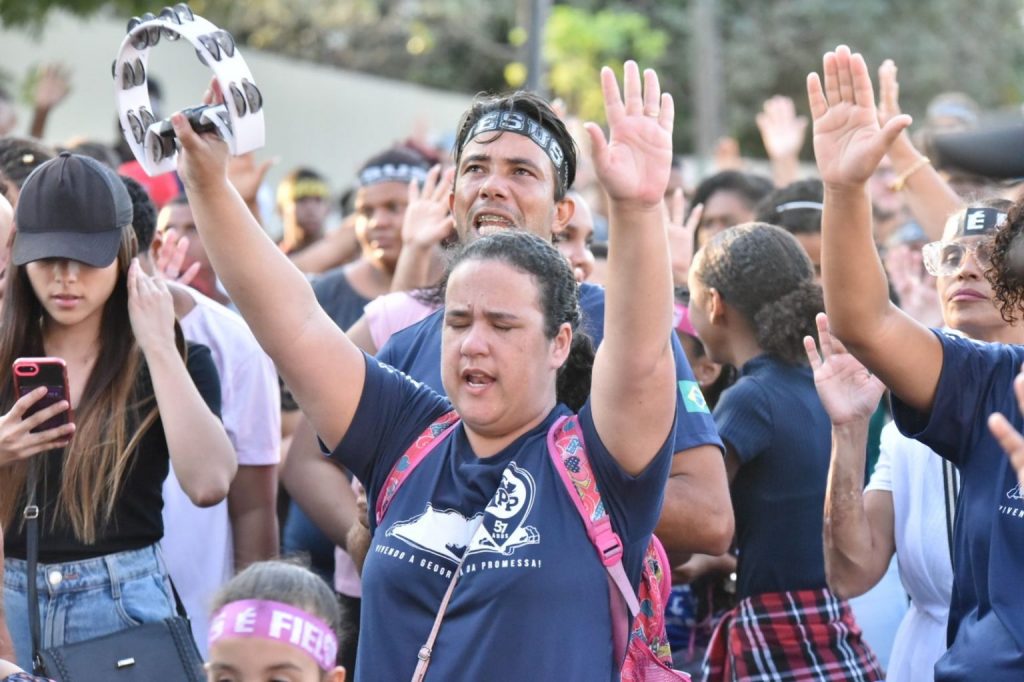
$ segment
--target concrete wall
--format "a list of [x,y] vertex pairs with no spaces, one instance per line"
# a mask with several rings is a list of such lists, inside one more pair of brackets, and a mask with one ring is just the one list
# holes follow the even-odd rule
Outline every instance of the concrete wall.
[[[470,99],[469,95],[446,92],[290,59],[246,48],[242,52],[265,99],[267,145],[257,156],[281,158],[268,176],[272,185],[294,165],[308,165],[328,175],[336,192],[349,182],[363,160],[409,134],[417,125],[439,135],[451,130]],[[84,20],[64,13],[54,13],[39,35],[0,25],[0,68],[20,79],[31,66],[57,60],[70,66],[73,73],[73,93],[51,114],[46,136],[49,141],[60,142],[80,134],[106,142],[112,141],[116,107],[110,67],[125,34],[126,18],[103,15]],[[199,103],[212,73],[198,62],[191,46],[184,41],[162,42],[150,52],[150,69],[164,89],[164,113]],[[17,133],[28,131],[30,112],[22,108]]]

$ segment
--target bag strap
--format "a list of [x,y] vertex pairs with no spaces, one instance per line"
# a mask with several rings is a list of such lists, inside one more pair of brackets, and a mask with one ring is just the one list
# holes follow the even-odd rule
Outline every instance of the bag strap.
[[[42,639],[41,634],[41,621],[39,609],[37,580],[39,545],[39,524],[40,510],[37,503],[37,493],[39,474],[39,460],[45,453],[30,457],[26,485],[26,503],[23,513],[26,534],[27,608],[31,636],[32,658],[35,674],[45,674],[43,663],[40,653]],[[168,578],[178,615],[187,619],[187,612],[173,581],[168,574]]]
[[629,625],[627,614],[634,618],[640,611],[639,601],[622,564],[623,548],[621,540],[614,530],[602,500],[587,454],[578,416],[560,417],[548,432],[548,451],[558,473],[585,526],[588,535],[607,571],[613,630],[614,656],[619,667],[624,660],[628,643]]
[[396,462],[389,473],[382,488],[375,505],[375,524],[379,525],[398,490],[410,474],[419,464],[459,423],[459,418],[456,412],[453,410],[441,416],[428,426],[414,442]]
[[32,658],[35,673],[41,674],[43,669],[40,653],[41,643],[41,622],[38,604],[38,590],[36,580],[38,557],[39,529],[38,527],[40,511],[37,503],[38,467],[40,454],[30,458],[27,478],[26,505],[23,511],[23,518],[25,523],[26,541],[27,585],[27,610],[31,634]]
[[959,473],[954,464],[946,459],[942,459],[943,487],[944,493],[946,524],[946,532],[951,564],[954,564],[954,535],[955,517],[960,485]]
[[[473,534],[455,568],[449,585],[440,605],[430,632],[427,639],[417,654],[417,664],[412,677],[412,682],[423,682],[430,663],[433,648],[449,603],[452,596],[461,571],[462,566],[469,551],[477,537],[483,524],[481,520],[474,530]],[[445,433],[451,430],[454,424],[446,429]],[[504,476],[504,471],[499,481],[499,485]],[[439,437],[435,441],[435,443],[443,438]]]
[[460,559],[455,571],[440,605],[430,632],[427,639],[417,654],[417,664],[412,677],[412,682],[423,682],[431,659],[432,650],[441,626],[442,621],[460,574],[462,564],[468,551],[468,544],[467,550]]

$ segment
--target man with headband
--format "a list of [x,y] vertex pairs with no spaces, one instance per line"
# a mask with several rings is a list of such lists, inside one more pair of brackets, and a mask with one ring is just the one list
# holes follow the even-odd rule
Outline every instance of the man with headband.
[[[478,98],[460,120],[455,145],[456,176],[449,202],[460,240],[468,241],[497,230],[521,229],[551,240],[553,233],[563,231],[574,213],[574,201],[567,195],[576,174],[576,146],[562,122],[545,101],[529,93],[519,92],[507,95]],[[727,550],[733,536],[733,518],[718,435],[706,405],[687,402],[681,394],[677,399],[676,455],[657,532],[669,552],[721,554]],[[443,309],[391,337],[377,357],[442,393],[440,361]],[[603,337],[604,289],[584,282],[579,291],[585,330],[598,345]],[[681,389],[697,385],[678,341],[673,337],[678,378]],[[613,201],[610,212],[618,210]]]
[[354,227],[361,254],[356,261],[327,272],[314,280],[314,291],[321,305],[340,328],[346,329],[360,317],[364,306],[371,300],[390,291],[392,278],[402,247],[401,230],[408,199],[408,189],[410,181],[423,182],[430,166],[430,162],[418,153],[406,147],[394,147],[369,159],[360,169],[354,203],[356,217]]
[[[867,591],[881,580],[895,551],[899,563],[901,580],[912,600],[896,635],[887,669],[887,679],[893,682],[908,682],[920,678],[921,670],[930,670],[946,649],[946,629],[953,575],[951,536],[960,479],[955,469],[924,444],[900,434],[894,422],[882,429],[881,452],[868,486],[862,491],[865,443],[835,436],[831,468],[832,494],[826,499],[826,519],[831,518],[832,543],[825,543],[825,556],[831,587],[847,599]],[[925,246],[925,267],[935,276],[945,326],[980,342],[1024,344],[1024,328],[1006,323],[995,305],[991,286],[983,276],[983,269],[988,262],[991,238],[1004,221],[1011,202],[997,200],[973,204],[950,217],[942,240]],[[863,545],[863,538],[873,538],[870,546]]]
[[328,212],[329,187],[321,175],[309,168],[297,168],[288,174],[280,183],[277,190],[277,208],[283,222],[283,235],[279,245],[285,253],[294,254],[322,238],[324,234],[325,222]]

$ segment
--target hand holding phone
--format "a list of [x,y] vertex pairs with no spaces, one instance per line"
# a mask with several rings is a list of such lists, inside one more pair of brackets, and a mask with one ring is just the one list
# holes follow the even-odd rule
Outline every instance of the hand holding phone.
[[[0,429],[0,449],[26,456],[44,450],[63,446],[73,432],[73,416],[70,407],[70,394],[65,362],[59,358],[19,358],[11,365],[17,400],[8,413],[1,418],[3,423]],[[26,423],[32,425],[26,433],[24,427]]]

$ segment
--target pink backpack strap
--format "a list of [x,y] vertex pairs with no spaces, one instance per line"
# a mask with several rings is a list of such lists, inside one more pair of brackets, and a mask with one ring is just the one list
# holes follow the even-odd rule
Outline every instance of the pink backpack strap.
[[454,410],[441,416],[428,426],[393,466],[382,487],[375,506],[375,523],[379,525],[398,490],[410,474],[424,458],[428,454],[458,425],[460,419]]
[[[548,449],[556,469],[583,521],[588,535],[607,571],[610,587],[611,607],[615,660],[621,664],[624,659],[629,636],[627,608],[630,616],[635,617],[640,611],[639,602],[626,573],[622,562],[623,550],[622,542],[612,527],[610,518],[604,506],[586,451],[582,433],[577,416],[559,418],[548,433]],[[621,599],[615,597],[616,592],[621,595]]]

